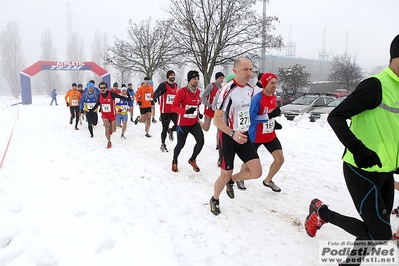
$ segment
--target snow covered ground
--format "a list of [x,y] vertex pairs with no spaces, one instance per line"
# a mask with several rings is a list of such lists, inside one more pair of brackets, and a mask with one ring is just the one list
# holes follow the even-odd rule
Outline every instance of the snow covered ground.
[[[353,236],[330,224],[324,225],[315,238],[308,237],[303,226],[310,200],[317,197],[329,204],[330,208],[344,214],[358,217],[343,179],[341,158],[343,147],[324,118],[310,124],[307,114],[289,122],[283,116],[276,119],[284,126],[277,134],[283,146],[285,162],[274,180],[283,190],[278,194],[262,186],[262,179],[247,181],[247,191],[237,191],[233,201],[223,191],[220,200],[222,214],[215,216],[211,213],[208,202],[213,193],[213,184],[219,174],[215,144],[215,126],[205,133],[205,145],[197,160],[201,172],[195,173],[187,162],[195,140],[190,136],[179,158],[179,173],[171,172],[173,149],[176,143],[167,141],[168,153],[160,152],[161,123],[151,125],[152,138],[144,137],[144,125],[129,122],[125,140],[120,138],[120,128],[112,136],[113,147],[108,150],[101,121],[94,130],[95,137],[91,140],[85,121],[78,132],[69,123],[69,110],[60,96],[58,106],[50,106],[50,96],[34,96],[32,105],[10,105],[16,101],[8,97],[0,97],[0,155],[2,159],[11,134],[13,134],[0,171],[0,265],[24,266],[49,265],[191,265],[319,265],[319,241],[334,240],[354,240]],[[259,153],[264,169],[264,178],[272,161],[271,155],[261,146]],[[395,231],[399,225],[399,219],[392,217],[392,226]],[[237,170],[241,162],[236,159]],[[140,112],[136,106],[135,116]]]

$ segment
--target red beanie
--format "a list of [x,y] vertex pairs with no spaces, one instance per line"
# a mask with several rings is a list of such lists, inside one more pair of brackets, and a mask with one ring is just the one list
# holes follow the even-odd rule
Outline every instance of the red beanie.
[[260,81],[261,84],[264,89],[272,78],[278,79],[276,75],[272,73],[264,73],[261,78]]

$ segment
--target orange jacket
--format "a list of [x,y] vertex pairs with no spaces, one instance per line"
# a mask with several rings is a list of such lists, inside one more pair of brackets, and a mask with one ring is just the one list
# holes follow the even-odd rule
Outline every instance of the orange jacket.
[[66,93],[65,97],[65,101],[70,104],[68,105],[70,106],[79,106],[82,95],[78,90],[71,89]]
[[153,99],[153,87],[149,85],[148,86],[144,85],[142,85],[135,94],[136,102],[140,102],[139,101],[143,104],[142,105],[138,107],[142,108],[146,108],[151,107],[151,102]]

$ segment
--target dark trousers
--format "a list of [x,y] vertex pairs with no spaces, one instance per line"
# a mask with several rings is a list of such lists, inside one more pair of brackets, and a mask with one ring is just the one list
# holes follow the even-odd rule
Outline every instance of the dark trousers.
[[71,122],[74,118],[76,118],[75,123],[75,127],[77,127],[79,120],[79,115],[80,113],[79,106],[70,106],[70,112],[71,116],[70,118]]
[[172,121],[174,124],[172,128],[171,129],[172,131],[176,131],[177,117],[177,113],[162,113],[161,116],[162,129],[161,136],[161,143],[165,143],[166,138],[169,127],[170,122]]
[[[394,192],[394,184],[393,173],[387,173],[367,172],[348,164],[344,162],[343,169],[346,184],[355,206],[363,221],[359,220],[355,218],[342,215],[332,211],[326,212],[327,221],[341,228],[351,234],[355,236],[357,240],[389,240],[392,236],[392,232],[390,222],[390,217],[393,206]],[[321,212],[322,219],[324,217],[323,212]]]
[[202,149],[204,144],[204,137],[202,129],[199,123],[199,122],[192,126],[178,126],[177,131],[177,144],[174,150],[173,160],[176,164],[179,155],[181,151],[185,144],[188,134],[191,133],[194,137],[196,141],[196,143],[193,149],[193,152],[191,157],[190,160],[196,160],[196,158]]
[[86,118],[88,125],[88,129],[91,135],[92,137],[93,135],[93,126],[96,126],[98,122],[98,113],[96,112],[86,112]]

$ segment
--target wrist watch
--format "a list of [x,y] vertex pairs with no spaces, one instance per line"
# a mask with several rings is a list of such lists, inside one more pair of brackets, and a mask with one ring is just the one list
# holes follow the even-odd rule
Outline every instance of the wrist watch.
[[233,129],[229,134],[229,135],[232,139],[235,132]]

